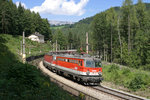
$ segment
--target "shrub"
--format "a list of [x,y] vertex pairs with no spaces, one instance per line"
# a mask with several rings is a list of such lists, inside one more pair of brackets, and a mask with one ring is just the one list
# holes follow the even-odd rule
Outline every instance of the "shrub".
[[137,91],[139,89],[147,89],[145,88],[150,87],[150,77],[149,79],[150,74],[145,71],[138,70],[134,69],[131,70],[130,68],[124,68],[120,69],[119,66],[115,65],[107,65],[109,66],[104,66],[103,69],[103,76],[105,81],[109,81],[114,83],[117,84],[121,85],[128,88],[133,91]]
[[108,70],[108,72],[112,72],[113,73],[119,70],[119,66],[114,64],[112,65],[111,66]]
[[104,73],[108,74],[106,76],[107,80],[110,80],[116,83],[120,82],[119,81],[120,75],[119,70],[120,70],[119,66],[118,66],[114,64],[112,65],[108,68],[107,72]]
[[126,76],[129,76],[131,73],[130,69],[126,68],[125,67],[122,71],[122,74]]
[[150,64],[147,64],[143,66],[142,67],[143,70],[147,70],[150,71]]
[[146,82],[144,80],[144,76],[141,74],[136,74],[135,78],[133,78],[129,84],[128,88],[134,91],[139,90],[137,89],[145,88]]

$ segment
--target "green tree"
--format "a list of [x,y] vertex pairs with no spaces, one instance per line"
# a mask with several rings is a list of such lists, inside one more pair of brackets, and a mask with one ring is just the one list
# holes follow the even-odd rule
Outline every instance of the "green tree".
[[112,8],[110,8],[107,12],[106,18],[107,22],[107,23],[109,30],[107,34],[111,33],[110,34],[110,62],[114,61],[113,60],[113,50],[112,52],[113,48],[113,41],[115,37],[114,37],[116,30],[116,21],[117,17],[116,19],[116,13],[114,9]]
[[81,41],[79,36],[76,35],[78,34],[74,34],[73,37],[73,49],[79,49],[80,47],[80,43]]
[[58,31],[54,34],[53,35],[53,41],[51,42],[55,43],[57,39],[58,49],[60,47],[61,50],[65,50],[67,46],[67,39],[65,35],[60,31],[62,30],[56,30]]
[[25,31],[25,20],[26,22],[25,16],[25,12],[24,14],[25,10],[22,6],[20,2],[19,4],[18,9],[18,30],[19,30],[17,35],[22,35],[22,32]]
[[106,14],[107,13],[103,12],[99,14],[98,14],[94,17],[93,24],[93,34],[94,44],[95,50],[99,52],[99,56],[100,54],[101,56],[102,52],[105,60],[105,52],[108,46],[107,45],[107,40],[106,42],[107,38],[107,35],[106,37],[107,34],[106,35],[107,30],[107,27]]
[[8,28],[9,24],[9,18],[10,20],[9,16],[10,18],[10,14],[9,10],[10,12],[9,8],[8,1],[4,1],[6,0],[2,1],[1,0],[0,9],[0,14],[1,22],[0,20],[1,29],[1,33],[6,33],[4,34],[8,33],[9,27]]
[[128,56],[131,50],[131,17],[133,8],[132,4],[133,5],[132,1],[130,0],[126,0],[123,2],[122,11],[122,26],[121,24],[122,28],[123,37],[124,35],[125,39],[129,40],[128,41]]
[[68,44],[70,48],[71,49],[72,49],[73,41],[74,43],[73,39],[73,35],[72,32],[69,32],[68,37]]
[[148,28],[146,28],[147,26],[147,16],[145,4],[141,1],[143,0],[138,0],[138,2],[136,6],[136,10],[137,14],[136,12],[139,23],[139,28],[144,31]]

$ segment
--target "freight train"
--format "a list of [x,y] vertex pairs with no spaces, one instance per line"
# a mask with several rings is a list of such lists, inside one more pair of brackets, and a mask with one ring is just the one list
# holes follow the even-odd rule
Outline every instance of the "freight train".
[[85,85],[99,85],[102,80],[103,80],[102,75],[102,65],[100,59],[89,57],[91,56],[83,55],[76,55],[68,54],[71,52],[67,52],[67,54],[63,54],[59,52],[51,52],[47,54],[45,54],[43,62],[43,65],[52,71],[65,76],[69,77],[74,80],[78,82],[83,83]]

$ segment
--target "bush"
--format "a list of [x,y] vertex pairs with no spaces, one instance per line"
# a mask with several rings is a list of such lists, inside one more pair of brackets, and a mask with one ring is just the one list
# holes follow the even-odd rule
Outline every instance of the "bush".
[[143,72],[139,71],[141,70],[135,70],[134,68],[134,73],[130,68],[126,68],[120,69],[119,66],[115,65],[110,65],[112,66],[108,65],[110,66],[104,66],[103,69],[103,76],[105,81],[109,81],[114,83],[117,84],[121,85],[128,88],[133,91],[137,91],[139,89],[144,89],[150,86],[150,80],[149,76],[150,74]]
[[136,74],[135,78],[133,78],[129,84],[128,88],[134,91],[139,90],[137,89],[145,88],[146,84],[147,85],[145,81],[144,82],[145,77],[141,74]]
[[[22,40],[21,37],[13,37],[10,35],[0,35],[0,100],[34,100],[32,99],[39,100],[59,100],[61,99],[66,100],[71,100],[75,98],[73,97],[68,94],[63,90],[53,83],[49,81],[49,77],[45,77],[41,72],[40,70],[36,70],[38,69],[34,66],[27,64],[20,63],[17,57],[18,53],[17,55],[16,49],[21,46],[20,45],[18,41]],[[39,50],[38,48],[37,46],[37,50]],[[45,44],[40,44],[43,45]]]
[[119,66],[114,64],[112,65],[111,66],[108,70],[108,72],[113,72],[111,73],[115,72],[114,73],[118,71],[119,70]]
[[[63,99],[67,100],[71,100],[75,97],[72,97],[61,89],[51,82],[50,83],[49,78],[42,75],[40,71],[34,66],[26,64],[22,64],[22,63],[15,61],[17,62],[12,63],[10,66],[6,66],[6,69],[8,70],[3,70],[3,73],[0,74],[4,77],[0,77],[0,100],[5,100],[9,99],[14,100],[22,100],[20,99],[29,100],[35,99],[40,100],[45,100],[50,99],[55,100],[53,99],[58,100]],[[6,75],[3,75],[4,74]]]
[[129,76],[131,73],[130,69],[126,68],[125,67],[122,71],[122,74],[125,76]]
[[150,64],[147,64],[143,66],[142,67],[143,70],[147,70],[150,71]]
[[119,81],[120,76],[119,69],[120,71],[119,67],[120,66],[118,66],[114,64],[109,67],[107,72],[105,73],[107,73],[107,77],[110,77],[108,78],[107,79],[112,81],[116,83],[117,84],[120,80]]

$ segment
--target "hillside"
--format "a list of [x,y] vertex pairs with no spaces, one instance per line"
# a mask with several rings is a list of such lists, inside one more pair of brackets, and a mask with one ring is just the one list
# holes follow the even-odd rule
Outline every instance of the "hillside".
[[[91,25],[92,27],[92,22],[94,18],[96,15],[94,15],[94,16],[83,19],[78,22],[74,23],[76,24],[69,25],[65,25],[61,26],[61,25],[54,27],[52,27],[52,33],[54,34],[55,33],[57,29],[61,29],[61,30],[64,34],[68,34],[70,32],[74,34],[78,34],[76,35],[81,38],[81,42],[84,43],[85,43],[85,38],[84,40],[85,36],[85,33],[88,32],[91,37],[92,35],[92,29]],[[145,3],[146,9],[148,12],[150,9],[150,3]],[[120,11],[120,7],[113,7],[118,14]]]
[[[56,100],[64,99],[67,100],[71,100],[75,98],[71,96],[63,90],[58,87],[54,83],[50,82],[49,78],[44,76],[41,72],[40,70],[39,70],[34,66],[28,64],[24,64],[21,62],[19,60],[18,50],[20,50],[20,42],[22,39],[23,38],[19,36],[15,36],[4,34],[0,34],[0,100],[33,100],[31,99],[40,100],[49,100],[47,99]],[[45,51],[47,51],[51,48],[48,47],[51,45],[47,44],[39,44],[26,39],[26,51],[27,49],[28,51],[28,46],[33,46],[35,47],[31,49],[31,52],[37,52],[33,54],[36,55],[36,54],[40,55],[39,54],[40,46],[42,48],[41,51],[45,49]],[[25,52],[27,53],[29,51]]]
[[[25,41],[26,44],[25,45],[26,49],[25,47],[26,51],[26,53],[27,57],[33,55],[40,55],[40,53],[44,53],[48,52],[51,48],[51,44],[50,43],[46,43],[42,44],[43,43],[34,42],[26,38]],[[6,45],[10,51],[14,54],[18,56],[16,57],[19,57],[19,54],[21,50],[21,46],[22,36],[15,36],[4,34],[0,34],[1,38],[2,36],[4,40],[8,42],[5,43],[5,47]],[[31,53],[32,54],[29,54],[29,50]]]

